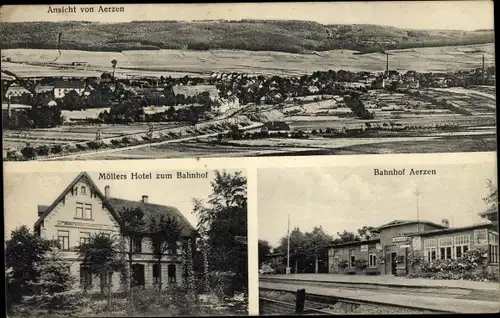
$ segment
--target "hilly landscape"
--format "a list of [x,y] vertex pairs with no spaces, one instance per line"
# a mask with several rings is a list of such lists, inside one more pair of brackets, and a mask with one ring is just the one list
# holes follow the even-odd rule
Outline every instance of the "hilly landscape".
[[124,23],[66,22],[42,22],[0,23],[0,49],[49,49],[120,52],[130,50],[150,50],[169,49],[202,51],[221,49],[229,50],[272,51],[294,53],[309,53],[315,51],[326,51],[338,49],[353,50],[362,54],[390,50],[423,47],[450,46],[494,43],[494,30],[461,31],[441,30],[409,30],[377,25],[324,25],[319,23],[306,21],[251,20],[225,21],[197,21],[193,22],[173,21],[136,21]]

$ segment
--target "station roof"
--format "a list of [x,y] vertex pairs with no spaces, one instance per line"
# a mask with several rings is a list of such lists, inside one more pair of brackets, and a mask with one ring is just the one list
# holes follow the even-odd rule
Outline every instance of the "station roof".
[[380,243],[380,238],[375,238],[377,239],[363,240],[357,241],[345,242],[337,244],[333,244],[325,246],[324,246],[325,248],[332,247],[341,247],[353,245],[360,245],[373,244]]
[[373,230],[373,232],[379,232],[380,230],[397,226],[405,225],[418,224],[416,223],[422,224],[426,224],[434,227],[441,228],[447,228],[444,226],[430,221],[424,220],[395,220],[393,221],[378,227]]
[[488,228],[493,226],[491,222],[486,220],[472,225],[470,225],[461,227],[449,228],[440,229],[427,231],[424,232],[407,234],[409,236],[431,236],[435,235],[448,234],[469,230],[477,229]]

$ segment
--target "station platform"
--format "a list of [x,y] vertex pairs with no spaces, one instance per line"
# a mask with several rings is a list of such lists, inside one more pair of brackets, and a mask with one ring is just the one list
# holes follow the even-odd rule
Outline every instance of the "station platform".
[[363,290],[362,288],[354,290],[326,287],[312,286],[308,286],[306,281],[303,283],[277,283],[261,281],[258,288],[294,292],[298,289],[305,289],[306,294],[348,298],[367,302],[383,304],[389,304],[401,306],[410,306],[414,308],[444,312],[469,314],[482,313],[496,313],[500,311],[500,302],[486,301],[447,297],[438,297],[431,295],[422,296],[417,294],[403,295],[405,294],[393,293],[387,291],[381,292],[370,290]]
[[414,278],[398,277],[390,275],[380,275],[376,276],[360,275],[330,274],[322,274],[296,274],[286,275],[282,274],[268,275],[261,276],[261,278],[267,278],[289,280],[299,280],[320,282],[324,282],[371,285],[382,285],[390,287],[435,288],[451,288],[471,290],[492,291],[500,291],[500,282],[482,282],[462,280],[435,280],[419,278]]

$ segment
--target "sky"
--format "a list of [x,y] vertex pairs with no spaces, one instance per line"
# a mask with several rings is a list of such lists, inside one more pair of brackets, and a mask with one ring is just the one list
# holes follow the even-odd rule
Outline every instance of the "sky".
[[[441,224],[442,219],[448,219],[452,227],[471,225],[481,220],[477,213],[484,211],[487,206],[481,199],[488,194],[487,179],[492,179],[496,185],[496,169],[494,164],[467,164],[469,165],[417,166],[340,167],[330,168],[292,168],[282,169],[276,168],[262,169],[258,170],[258,237],[269,242],[274,248],[278,245],[281,237],[286,236],[288,214],[290,214],[291,231],[296,226],[302,231],[311,231],[314,226],[322,226],[323,230],[334,237],[345,229],[354,232],[365,225],[377,227],[394,220],[417,220],[417,200],[414,194],[417,187],[420,192],[418,207],[419,220],[426,220]],[[407,176],[374,176],[374,168],[384,169],[405,168]],[[423,169],[436,169],[437,175],[408,176],[410,168]]]
[[[37,204],[50,205],[73,180],[80,172],[66,172],[62,173],[54,172],[46,172],[42,173],[32,172],[30,173],[10,173],[5,175],[4,184],[5,213],[4,211],[5,237],[9,237],[12,230],[21,225],[27,225],[31,230],[38,217],[37,212]],[[212,189],[210,183],[214,177],[214,170],[185,170],[191,172],[208,172],[208,179],[178,179],[174,178],[169,180],[130,180],[130,174],[127,180],[98,180],[98,172],[87,172],[103,194],[105,185],[110,185],[111,197],[140,201],[143,195],[148,195],[149,202],[177,207],[182,214],[187,218],[195,228],[197,224],[197,218],[192,213],[193,207],[192,198],[199,198],[207,201]],[[172,170],[170,171],[158,171],[156,172],[175,173],[183,170]],[[235,172],[236,170],[227,169],[226,172]]]
[[[117,5],[124,7],[124,12],[112,12],[106,13],[98,12],[99,5],[76,5],[76,13],[58,14],[48,12],[48,5],[12,6],[3,6],[1,10],[1,22],[42,21],[72,21],[76,20],[110,22],[123,22],[135,20],[210,20],[225,19],[229,20],[254,19],[303,20],[315,21],[324,24],[375,24],[414,29],[447,29],[462,30],[493,29],[494,25],[493,6],[493,1],[478,0],[472,1],[451,1],[419,1],[355,2],[261,3],[178,4],[135,4]],[[94,13],[81,13],[80,7],[94,7]],[[62,5],[53,5],[52,8],[58,8]]]

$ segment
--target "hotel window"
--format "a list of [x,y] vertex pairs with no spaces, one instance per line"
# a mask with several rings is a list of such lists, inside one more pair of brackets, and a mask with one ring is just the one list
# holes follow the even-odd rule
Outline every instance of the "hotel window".
[[85,204],[85,208],[84,212],[83,219],[86,219],[91,220],[92,218],[92,205],[90,204]]
[[377,267],[376,255],[374,254],[369,254],[369,267]]
[[90,233],[88,232],[80,232],[80,244],[85,244],[90,242]]
[[176,281],[176,265],[174,264],[169,264],[168,267],[168,282],[171,283],[175,283]]
[[153,264],[153,282],[154,284],[158,284],[160,281],[161,269],[161,265],[159,264]]
[[75,218],[83,218],[83,214],[84,204],[80,202],[76,202],[76,209]]
[[482,229],[478,230],[474,230],[474,244],[483,245],[488,243],[487,240],[487,230],[485,229]]
[[81,186],[81,193],[82,195],[86,195],[86,188],[83,186]]
[[454,237],[455,251],[455,258],[459,258],[463,257],[464,253],[468,251],[470,246],[470,235],[459,235],[461,236],[456,236]]
[[60,245],[63,250],[68,250],[69,248],[69,231],[58,230],[58,241]]
[[499,257],[499,255],[498,234],[493,233],[489,233],[489,262],[492,263],[498,263]]
[[427,261],[437,260],[437,240],[435,239],[426,239],[428,240],[424,240],[424,251],[425,251],[424,255]]
[[450,259],[452,258],[452,254],[453,238],[451,237],[442,237],[444,238],[439,238],[439,248],[440,258],[441,260],[446,259]]
[[135,238],[133,244],[133,252],[136,253],[141,253],[142,251],[142,238]]
[[82,264],[81,266],[80,264],[80,285],[83,286],[87,286],[92,285],[92,275],[91,268],[87,265]]

